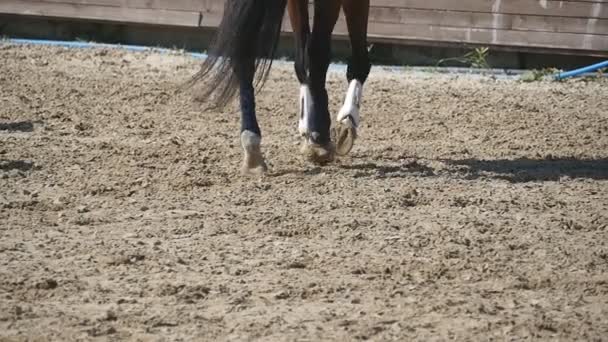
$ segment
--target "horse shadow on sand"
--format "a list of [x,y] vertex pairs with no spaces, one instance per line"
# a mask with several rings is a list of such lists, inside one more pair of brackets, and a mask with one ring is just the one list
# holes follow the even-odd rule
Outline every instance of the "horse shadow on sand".
[[451,176],[468,180],[483,179],[500,179],[515,183],[557,181],[567,178],[574,179],[608,180],[608,158],[590,159],[562,158],[532,159],[527,158],[490,160],[482,159],[443,159],[429,160],[413,158],[409,158],[405,161],[379,160],[374,162],[358,163],[347,165],[339,165],[340,169],[353,171],[354,178],[363,177],[390,178]]
[[271,171],[268,175],[272,177],[280,177],[286,175],[315,176],[321,174],[343,173],[347,171],[351,172],[353,178],[365,178],[369,177],[378,178],[402,178],[410,176],[420,176],[425,177],[434,176],[435,172],[433,168],[421,164],[414,160],[401,163],[397,163],[383,160],[371,162],[357,162],[356,158],[348,162],[340,162],[334,163],[324,166],[312,166],[302,169],[293,168],[281,170]]
[[0,171],[7,171],[16,170],[26,172],[24,171],[29,171],[34,169],[35,165],[34,163],[30,161],[18,160],[8,160],[0,159]]
[[565,178],[575,179],[608,180],[608,158],[590,159],[564,158],[530,159],[528,158],[521,158],[511,160],[507,159],[491,160],[467,159],[459,160],[443,160],[447,165],[456,166],[457,169],[462,169],[469,173],[466,178],[493,178],[502,179],[516,183],[531,182],[554,181],[558,181]]
[[33,132],[34,130],[34,122],[28,121],[23,121],[19,122],[15,122],[5,123],[0,122],[0,131],[15,132]]
[[[28,133],[33,132],[35,128],[35,122],[29,121],[19,121],[17,122],[0,122],[0,133],[4,132],[13,133],[17,132]],[[0,171],[8,171],[15,170],[24,172],[32,170],[35,168],[35,164],[31,161],[19,160],[8,160],[0,158]],[[1,144],[0,147],[1,150]]]

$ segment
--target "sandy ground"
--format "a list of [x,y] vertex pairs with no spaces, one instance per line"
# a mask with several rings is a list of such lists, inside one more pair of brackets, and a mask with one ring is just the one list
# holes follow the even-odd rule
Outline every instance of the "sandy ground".
[[[290,67],[277,66],[257,103],[271,172],[261,180],[241,177],[236,105],[221,112],[206,110],[189,94],[173,93],[196,69],[197,62],[186,57],[101,50],[73,50],[0,44],[0,341],[132,340],[136,341],[253,340],[276,341],[363,340],[608,340],[608,82],[600,79],[526,83],[483,77],[384,72],[377,66],[365,90],[363,120],[360,137],[351,156],[321,169],[301,161],[295,127],[298,85]],[[336,113],[347,86],[343,75],[331,74],[332,111]]]

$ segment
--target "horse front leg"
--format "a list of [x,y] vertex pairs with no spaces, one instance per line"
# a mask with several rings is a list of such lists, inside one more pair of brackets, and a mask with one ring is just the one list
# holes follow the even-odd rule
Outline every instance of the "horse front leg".
[[302,147],[302,152],[308,160],[318,164],[324,164],[334,159],[335,151],[330,135],[331,121],[328,105],[328,94],[326,88],[326,79],[331,57],[331,41],[333,30],[338,18],[341,6],[341,0],[316,0],[314,4],[314,21],[311,35],[305,51],[308,63],[308,82],[312,103],[310,117],[307,121],[307,129],[309,133],[305,138]]
[[367,47],[367,35],[369,11],[370,4],[369,0],[343,0],[343,6],[352,47],[352,57],[348,64],[347,75],[349,86],[344,103],[338,114],[335,132],[336,140],[336,152],[340,155],[347,155],[352,149],[357,136],[357,131],[360,121],[360,109],[363,92],[363,86],[369,75],[371,68]]

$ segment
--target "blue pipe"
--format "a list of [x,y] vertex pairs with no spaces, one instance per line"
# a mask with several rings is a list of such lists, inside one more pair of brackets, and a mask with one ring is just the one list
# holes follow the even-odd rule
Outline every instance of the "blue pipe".
[[[38,45],[55,46],[73,48],[93,48],[122,49],[130,51],[145,52],[175,53],[175,51],[173,50],[162,48],[153,48],[144,46],[130,45],[119,45],[98,43],[86,42],[60,41],[50,40],[20,39],[7,39],[8,43],[21,44]],[[184,54],[188,55],[197,59],[203,59],[207,58],[207,54],[201,53],[185,52]]]
[[[6,42],[14,44],[35,45],[44,46],[53,46],[71,48],[95,48],[120,49],[137,52],[156,52],[170,54],[175,53],[175,50],[163,48],[153,48],[145,46],[98,43],[90,42],[61,41],[55,40],[22,39],[21,39],[11,38],[7,39],[0,39],[0,42]],[[184,52],[185,55],[190,56],[196,59],[205,59],[209,56],[204,53]],[[330,70],[346,72],[346,65],[340,64],[330,64]],[[285,62],[281,60],[277,60],[278,65]]]
[[558,73],[555,77],[556,80],[561,80],[566,78],[571,77],[577,76],[585,73],[594,71],[599,70],[599,69],[608,67],[608,60],[585,67],[570,71],[566,72]]

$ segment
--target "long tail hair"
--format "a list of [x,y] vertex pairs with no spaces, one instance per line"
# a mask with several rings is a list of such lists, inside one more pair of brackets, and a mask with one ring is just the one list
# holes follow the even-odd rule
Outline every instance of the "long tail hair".
[[200,81],[204,84],[202,92],[197,99],[207,102],[215,102],[216,107],[223,107],[233,99],[240,86],[235,71],[253,60],[255,66],[254,75],[255,87],[261,87],[266,79],[270,70],[279,39],[287,0],[227,0],[225,4],[223,18],[217,32],[216,38],[208,52],[208,57],[203,63],[199,72],[193,76],[186,86],[191,86]]

